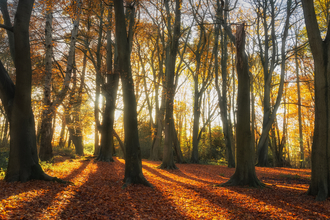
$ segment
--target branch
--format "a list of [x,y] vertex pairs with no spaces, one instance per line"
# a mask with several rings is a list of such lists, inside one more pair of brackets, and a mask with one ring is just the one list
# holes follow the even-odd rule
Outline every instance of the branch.
[[4,25],[2,24],[0,24],[0,28],[3,28],[11,32],[13,32],[13,27]]

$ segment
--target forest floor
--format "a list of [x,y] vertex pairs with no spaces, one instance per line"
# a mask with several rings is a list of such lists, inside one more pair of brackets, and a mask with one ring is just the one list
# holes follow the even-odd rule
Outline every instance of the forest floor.
[[161,163],[143,160],[143,173],[146,178],[155,188],[138,185],[132,185],[122,190],[124,173],[124,160],[116,158],[114,163],[96,162],[91,158],[72,159],[61,157],[57,157],[53,165],[44,167],[47,174],[71,181],[75,185],[67,185],[53,182],[37,181],[8,183],[2,180],[0,182],[0,219],[325,219],[330,218],[330,200],[318,203],[313,196],[306,195],[310,177],[310,170],[306,169],[274,168],[256,168],[258,178],[266,184],[265,188],[259,189],[244,187],[218,187],[217,185],[229,180],[235,169],[214,165],[184,164],[177,164],[179,170],[163,170],[155,168]]

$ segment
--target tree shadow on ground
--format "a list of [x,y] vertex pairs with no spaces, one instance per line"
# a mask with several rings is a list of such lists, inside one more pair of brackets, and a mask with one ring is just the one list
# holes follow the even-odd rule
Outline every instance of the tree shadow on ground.
[[78,219],[188,219],[177,211],[175,206],[159,191],[142,185],[130,185],[126,188],[122,190],[125,167],[124,163],[115,158],[114,159],[115,162],[110,163],[104,162],[95,162],[96,167],[94,172],[90,173],[86,182],[75,190],[75,194],[70,200],[68,204],[63,208],[59,214],[60,218],[65,219],[75,218]]
[[[330,215],[330,211],[321,211],[327,206],[322,205],[317,209],[320,211],[315,211],[315,208],[319,203],[313,201],[310,197],[306,196],[304,191],[300,188],[296,190],[291,188],[287,189],[276,189],[270,188],[258,189],[243,187],[224,187],[217,189],[220,190],[225,189],[234,193],[241,199],[236,199],[232,196],[218,193],[209,186],[196,186],[178,181],[161,173],[154,169],[144,165],[143,168],[167,181],[169,181],[182,186],[189,190],[195,191],[198,195],[212,203],[228,210],[238,218],[247,218],[246,213],[252,214],[255,217],[268,219],[277,216],[278,218],[282,214],[277,212],[283,211],[283,216],[295,216],[301,218],[306,218],[306,216],[313,218],[323,218]],[[243,204],[242,199],[246,200],[249,200],[264,204],[264,208],[260,210],[257,209],[252,206],[248,207],[248,204]],[[187,174],[178,171],[174,172],[170,171],[169,173],[176,175],[183,178],[187,178]],[[270,210],[273,206],[276,210]],[[309,204],[314,202],[313,207]],[[244,216],[240,214],[244,212]],[[220,202],[225,200],[227,202]]]
[[[223,215],[228,215],[232,218],[246,218],[247,214],[252,214],[250,209],[241,206],[232,202],[230,197],[225,194],[216,194],[211,192],[210,189],[212,187],[206,187],[206,185],[198,185],[198,186],[181,182],[162,174],[157,170],[144,165],[143,167],[145,170],[167,181],[180,186],[188,190],[194,191],[190,194],[196,194],[199,198],[193,198],[197,200],[201,198],[209,202],[213,208],[218,209],[219,212],[224,211]],[[263,217],[261,212],[258,217]],[[185,178],[184,176],[181,178]],[[175,174],[178,175],[178,173]]]
[[[225,187],[239,194],[241,194],[254,199],[262,203],[267,204],[269,209],[274,208],[290,213],[292,217],[300,219],[325,219],[329,218],[330,214],[330,201],[319,202],[315,200],[315,197],[309,196],[307,194],[307,189],[301,188],[300,185],[296,188],[294,184],[279,182],[273,182],[269,188],[269,186],[265,188],[260,191],[260,189],[255,189],[243,187]],[[269,185],[267,181],[264,182]]]
[[[9,219],[13,218],[17,218],[24,217],[28,219],[35,218],[35,217],[39,218],[42,212],[48,208],[60,193],[64,191],[67,187],[73,187],[66,184],[62,184],[50,181],[36,180],[25,182],[26,183],[19,182],[7,183],[1,180],[0,188],[4,187],[4,194],[0,195],[0,199],[4,200],[10,197],[14,196],[14,200],[20,203],[17,205],[13,204],[10,208],[6,210],[8,213],[7,215]],[[82,162],[78,168],[73,170],[67,175],[62,178],[66,180],[70,180],[77,177],[88,165],[88,161]],[[28,215],[31,215],[26,217],[26,213],[22,213],[18,210],[30,210]]]

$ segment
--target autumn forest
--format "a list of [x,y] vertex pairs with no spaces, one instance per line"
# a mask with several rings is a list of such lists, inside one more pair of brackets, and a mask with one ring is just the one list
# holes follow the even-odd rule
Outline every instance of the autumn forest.
[[330,0],[77,0],[0,0],[0,219],[252,219],[329,219],[330,173],[330,62]]

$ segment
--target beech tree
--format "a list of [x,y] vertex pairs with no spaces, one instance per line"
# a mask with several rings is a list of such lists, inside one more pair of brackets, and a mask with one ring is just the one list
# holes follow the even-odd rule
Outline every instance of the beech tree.
[[41,168],[37,152],[35,125],[31,104],[31,85],[32,73],[30,52],[29,31],[29,24],[34,2],[33,0],[20,0],[18,4],[13,27],[3,26],[14,33],[14,56],[16,71],[16,84],[14,84],[0,61],[0,97],[5,110],[10,122],[10,151],[7,172],[5,178],[6,181],[27,181],[32,179],[47,180],[54,180],[61,181],[56,178],[48,176]]
[[104,90],[105,94],[106,102],[105,110],[104,110],[102,127],[101,142],[100,152],[97,159],[101,161],[113,161],[112,154],[114,129],[113,131],[114,119],[114,115],[116,104],[116,100],[118,87],[119,77],[117,69],[113,72],[112,65],[112,57],[113,57],[112,53],[111,30],[112,8],[108,7],[108,15],[107,38],[107,58],[106,62],[107,66],[107,76],[106,74],[107,79]]
[[[124,143],[126,152],[125,159],[125,168],[124,187],[130,184],[143,184],[148,186],[152,185],[144,178],[142,171],[142,166],[141,153],[138,134],[136,102],[134,91],[134,84],[132,74],[130,68],[130,49],[128,37],[126,29],[126,24],[125,17],[123,0],[114,1],[115,15],[115,21],[116,39],[118,50],[118,68],[117,66],[119,72],[122,84],[122,88],[124,104],[124,125],[125,139]],[[130,11],[135,9],[134,2],[129,2],[126,7],[130,7]]]
[[169,34],[169,41],[168,50],[166,60],[166,97],[165,112],[166,110],[165,119],[165,138],[163,150],[163,159],[160,168],[167,169],[177,169],[174,163],[173,154],[173,135],[177,135],[174,132],[173,108],[174,100],[175,89],[174,85],[174,81],[176,58],[178,51],[179,40],[180,34],[181,12],[181,8],[182,0],[176,0],[175,9],[175,18],[173,30],[172,29],[171,19],[169,5],[169,0],[165,0],[165,4],[167,15],[167,26]]
[[235,172],[228,182],[223,184],[224,186],[231,185],[248,185],[252,187],[260,187],[264,185],[258,180],[256,175],[254,161],[254,151],[252,143],[250,125],[250,80],[248,62],[247,56],[245,52],[245,24],[243,23],[237,27],[235,42],[236,42],[236,54],[237,64],[236,64],[238,79],[238,96],[237,101],[238,105],[236,139],[237,146],[236,155],[236,167]]
[[[223,125],[223,132],[225,140],[226,148],[228,159],[228,167],[235,167],[235,161],[232,148],[233,143],[232,142],[233,137],[233,133],[230,120],[228,120],[227,99],[227,69],[228,51],[227,47],[228,41],[228,37],[226,32],[221,29],[220,21],[222,20],[223,23],[227,23],[228,17],[228,7],[229,3],[228,0],[222,3],[223,7],[220,4],[220,0],[217,0],[216,16],[215,33],[215,40],[214,50],[215,58],[214,62],[215,68],[215,85],[218,97],[218,100],[221,112],[221,117]],[[219,43],[219,35],[221,38],[221,63],[222,85],[222,90],[220,90],[219,83],[218,53]]]
[[[46,31],[45,29],[46,37],[46,71],[44,87],[44,108],[41,129],[41,141],[39,156],[42,161],[50,160],[53,156],[52,147],[51,140],[52,142],[53,131],[52,120],[54,116],[56,110],[58,106],[62,103],[64,99],[67,95],[70,88],[72,73],[74,66],[75,46],[77,39],[80,17],[81,9],[82,5],[82,1],[76,1],[76,7],[75,14],[76,18],[73,22],[73,28],[71,32],[71,38],[69,51],[67,60],[67,64],[62,88],[57,95],[55,100],[51,103],[50,96],[51,77],[52,73],[51,69],[52,65],[52,22],[51,5],[47,5],[48,9],[46,19]],[[77,153],[79,155],[83,155],[83,148],[80,142],[74,142],[78,150]]]
[[211,32],[207,30],[204,25],[205,21],[206,10],[199,14],[198,10],[202,7],[201,2],[197,3],[195,8],[195,3],[190,0],[190,4],[193,11],[194,11],[193,15],[195,20],[199,27],[199,33],[198,40],[193,48],[190,48],[195,64],[195,70],[192,70],[190,66],[187,65],[193,77],[194,83],[194,103],[193,114],[194,118],[193,127],[193,145],[191,159],[190,158],[191,163],[199,163],[198,148],[199,143],[201,136],[202,131],[200,129],[201,107],[202,100],[204,93],[210,84],[213,75],[206,71],[208,68],[204,67],[207,65],[202,62],[208,62],[206,58],[209,54],[208,52],[210,48],[210,42]]
[[329,117],[330,109],[330,97],[329,93],[330,77],[330,24],[328,20],[327,32],[325,37],[323,40],[322,38],[319,25],[316,16],[314,1],[308,0],[302,0],[302,4],[309,43],[314,61],[314,69],[315,79],[314,83],[315,87],[315,123],[311,157],[312,163],[312,173],[310,186],[308,190],[308,194],[316,196],[316,200],[320,201],[325,200],[329,197],[330,187],[330,178],[329,180],[330,172],[330,131],[329,127],[330,123]]
[[[166,53],[165,30],[165,26],[164,24],[166,17],[162,9],[165,3],[164,1],[151,1],[149,2],[145,2],[141,5],[144,10],[152,21],[155,28],[157,32],[156,33],[154,46],[155,55],[152,51],[152,57],[150,60],[150,64],[152,69],[155,92],[154,100],[155,106],[155,115],[154,136],[152,144],[150,151],[150,160],[159,161],[159,153],[162,137],[164,126],[165,106],[166,92],[163,86],[165,83],[165,73],[164,68]],[[147,6],[145,4],[147,3],[151,4],[156,10],[158,10],[161,16],[155,17],[151,14]],[[160,106],[159,103],[159,93],[161,95]]]

